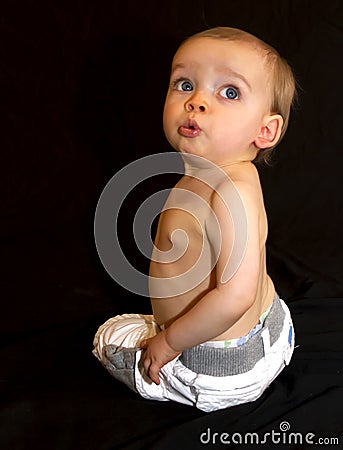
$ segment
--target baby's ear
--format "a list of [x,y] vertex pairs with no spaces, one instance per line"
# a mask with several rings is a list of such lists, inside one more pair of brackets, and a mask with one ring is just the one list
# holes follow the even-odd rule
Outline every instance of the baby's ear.
[[282,116],[278,114],[272,114],[274,115],[269,115],[265,117],[263,124],[259,132],[254,141],[257,148],[262,149],[272,147],[277,144],[281,134],[283,122]]

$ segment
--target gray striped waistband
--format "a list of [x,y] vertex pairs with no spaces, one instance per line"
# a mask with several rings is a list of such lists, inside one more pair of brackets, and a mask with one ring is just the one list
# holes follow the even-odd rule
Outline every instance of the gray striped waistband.
[[201,374],[215,376],[226,376],[244,373],[252,369],[258,361],[262,359],[264,355],[264,347],[261,333],[268,327],[271,347],[276,342],[279,337],[284,325],[285,312],[281,304],[279,296],[275,294],[274,300],[268,315],[261,329],[255,334],[245,343],[241,346],[230,348],[224,348],[208,347],[201,345],[185,350],[181,355],[179,359],[184,366],[196,373]]

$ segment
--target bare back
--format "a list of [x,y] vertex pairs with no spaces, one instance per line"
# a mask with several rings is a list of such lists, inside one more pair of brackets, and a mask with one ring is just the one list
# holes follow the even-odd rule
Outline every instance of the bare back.
[[[177,184],[170,194],[172,208],[167,207],[161,214],[155,242],[157,250],[153,254],[150,271],[151,302],[155,319],[159,324],[167,327],[175,320],[191,309],[202,297],[217,286],[216,258],[215,239],[218,235],[216,223],[211,214],[213,193],[213,189],[200,180],[186,174]],[[237,322],[220,335],[213,340],[223,340],[237,338],[246,334],[256,325],[260,316],[271,304],[274,294],[274,286],[266,271],[266,261],[265,246],[268,227],[261,188],[257,171],[253,164],[246,162],[223,169],[237,188],[244,204],[247,216],[248,230],[247,246],[241,266],[230,282],[237,285],[250,283],[255,296],[252,305]],[[155,278],[164,279],[155,290]],[[168,258],[163,261],[163,252],[169,252]],[[199,201],[194,201],[189,193],[199,197]],[[227,227],[232,226],[228,218]],[[178,190],[177,198],[172,199]],[[159,295],[154,297],[154,293],[158,291]],[[200,323],[195,326],[202,327]]]

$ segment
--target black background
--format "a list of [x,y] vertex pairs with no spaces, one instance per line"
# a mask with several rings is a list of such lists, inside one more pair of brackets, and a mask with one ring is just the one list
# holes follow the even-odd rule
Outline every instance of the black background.
[[[279,431],[280,421],[288,420],[292,431],[335,437],[343,433],[342,344],[343,267],[342,260],[342,200],[341,185],[343,168],[342,135],[342,3],[338,0],[295,0],[147,1],[26,1],[2,4],[0,25],[1,111],[1,296],[1,380],[0,448],[23,449],[203,448],[198,436],[209,428],[218,433]],[[294,317],[298,346],[291,364],[257,402],[208,415],[184,405],[144,401],[109,376],[91,354],[93,336],[98,326],[109,317],[121,313],[150,311],[148,299],[136,297],[117,285],[105,271],[96,252],[93,234],[94,213],[99,196],[109,179],[121,168],[140,157],[171,150],[162,132],[162,112],[172,56],[181,41],[198,30],[219,25],[243,28],[275,46],[293,67],[299,84],[299,102],[292,115],[287,135],[275,152],[273,166],[259,168],[269,220],[268,269],[281,296],[288,302]],[[158,177],[130,196],[119,228],[128,255],[144,271],[148,262],[140,257],[130,237],[132,217],[136,208],[149,192],[172,185],[172,177]]]

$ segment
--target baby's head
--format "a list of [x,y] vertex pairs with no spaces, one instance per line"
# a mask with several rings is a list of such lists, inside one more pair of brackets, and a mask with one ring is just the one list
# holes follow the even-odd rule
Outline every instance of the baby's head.
[[[238,29],[226,27],[217,27],[203,31],[192,36],[182,43],[176,55],[176,61],[178,53],[191,42],[201,42],[201,38],[210,38],[225,43],[225,41],[232,42],[237,46],[242,45],[242,49],[248,48],[253,58],[250,65],[245,66],[251,70],[257,72],[256,62],[259,62],[260,66],[259,70],[265,81],[264,86],[260,85],[265,90],[264,94],[268,102],[267,109],[269,109],[270,116],[275,118],[274,122],[277,123],[275,130],[275,139],[270,139],[270,145],[264,141],[257,139],[253,142],[257,151],[254,161],[258,162],[263,160],[267,162],[273,149],[280,141],[284,135],[288,125],[290,111],[296,92],[296,85],[294,76],[292,70],[286,61],[279,54],[275,49],[258,38],[244,31]],[[195,47],[195,51],[201,52],[201,46]],[[179,90],[183,91],[191,89],[186,86]],[[166,132],[168,138],[168,125]],[[248,106],[248,102],[249,98],[246,96]],[[238,116],[240,113],[237,108]],[[242,96],[244,100],[244,91]]]

